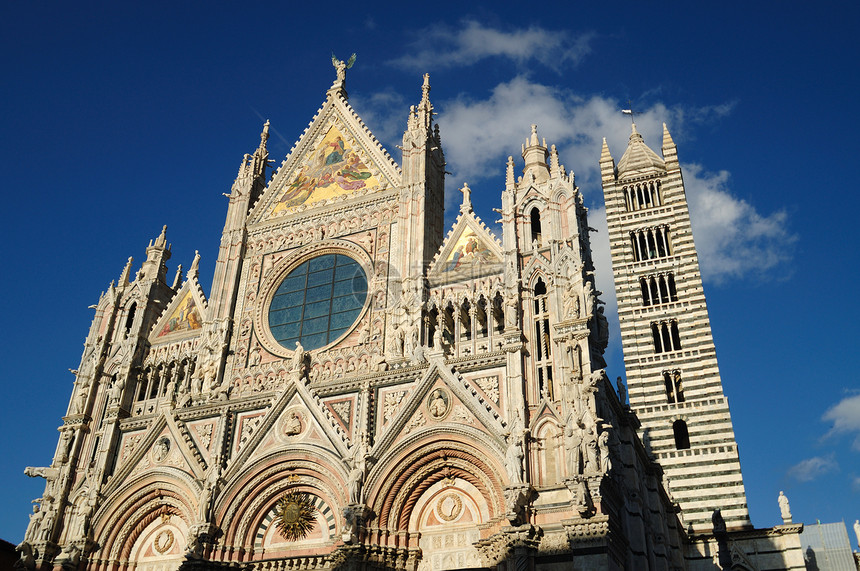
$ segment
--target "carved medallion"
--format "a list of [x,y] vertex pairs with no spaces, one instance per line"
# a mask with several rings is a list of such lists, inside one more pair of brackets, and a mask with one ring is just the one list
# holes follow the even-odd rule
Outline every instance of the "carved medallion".
[[174,536],[171,530],[167,529],[162,531],[154,538],[153,545],[154,549],[160,554],[164,554],[173,546],[174,540]]
[[436,505],[436,510],[440,518],[445,521],[452,521],[458,518],[462,511],[462,501],[458,494],[452,493],[448,493],[439,498]]
[[451,407],[451,400],[447,392],[444,389],[438,388],[432,391],[427,401],[427,408],[431,417],[436,420],[441,420],[447,415]]
[[169,438],[165,436],[157,440],[153,448],[152,457],[155,462],[161,462],[165,460],[169,453],[171,445],[171,442]]
[[301,413],[294,411],[290,411],[287,415],[283,423],[283,433],[287,436],[297,436],[302,433],[304,425]]

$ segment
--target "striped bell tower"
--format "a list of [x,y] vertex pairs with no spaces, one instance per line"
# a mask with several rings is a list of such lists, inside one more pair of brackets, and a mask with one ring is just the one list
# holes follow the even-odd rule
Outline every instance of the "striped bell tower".
[[726,397],[723,392],[676,146],[664,123],[662,157],[646,146],[634,123],[626,150],[616,166],[604,138],[600,162],[630,404],[641,421],[641,436],[665,472],[670,493],[680,505],[685,523],[696,532],[710,532],[712,511],[719,507],[729,529],[750,527],[739,457]]

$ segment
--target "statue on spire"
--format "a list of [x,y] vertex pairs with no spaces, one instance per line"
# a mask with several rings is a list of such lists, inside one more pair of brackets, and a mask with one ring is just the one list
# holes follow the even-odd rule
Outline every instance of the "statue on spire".
[[346,62],[337,58],[332,51],[332,63],[336,70],[337,74],[337,82],[344,82],[346,70],[350,69],[354,64],[356,60],[356,53],[353,53],[350,57]]

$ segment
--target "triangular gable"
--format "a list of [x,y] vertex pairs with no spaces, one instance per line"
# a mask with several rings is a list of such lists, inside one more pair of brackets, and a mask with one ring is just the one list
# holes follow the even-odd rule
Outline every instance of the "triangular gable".
[[[313,439],[326,441],[324,448],[338,452],[342,457],[348,456],[348,444],[346,432],[340,427],[331,412],[322,405],[317,395],[303,382],[291,382],[283,393],[270,405],[265,408],[238,414],[234,436],[234,453],[224,477],[228,481],[241,471],[247,465],[250,458],[257,457],[275,444],[273,436],[277,439],[279,446],[295,441],[296,437],[303,438],[306,433]],[[290,426],[292,411],[298,411],[298,432],[288,434],[294,430]]]
[[279,217],[300,209],[352,194],[373,192],[400,185],[400,171],[396,164],[345,100],[331,93],[323,106],[274,176],[260,200],[252,210],[250,218],[251,223]]
[[187,279],[156,323],[150,335],[150,344],[159,344],[186,337],[198,335],[201,331],[207,315],[207,302],[196,278],[192,277]]
[[504,254],[500,243],[480,219],[471,210],[460,214],[452,229],[446,237],[429,270],[431,283],[436,284],[453,282],[487,275],[500,273],[503,269]]
[[[123,436],[118,469],[104,491],[105,495],[109,495],[130,478],[153,468],[175,468],[185,472],[197,479],[203,478],[205,469],[201,462],[202,458],[192,443],[188,442],[184,433],[170,414],[161,414],[147,429],[128,433]],[[167,441],[166,448],[159,443],[163,440]]]
[[[470,418],[475,420],[467,423],[486,430],[501,441],[504,429],[499,415],[489,403],[471,391],[462,377],[444,364],[444,362],[431,357],[431,364],[420,380],[415,383],[408,396],[404,395],[393,418],[387,422],[370,454],[378,456],[387,450],[409,430],[409,434],[437,424],[434,420],[452,421],[461,423]],[[440,388],[450,392],[448,396],[436,393]],[[448,401],[438,405],[434,402],[438,397]]]

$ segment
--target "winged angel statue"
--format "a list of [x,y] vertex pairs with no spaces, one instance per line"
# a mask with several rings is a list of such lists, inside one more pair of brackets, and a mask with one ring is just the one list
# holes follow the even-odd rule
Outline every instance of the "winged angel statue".
[[341,82],[345,80],[345,74],[346,70],[351,68],[354,64],[356,60],[356,55],[354,52],[346,62],[342,60],[338,60],[336,56],[332,52],[332,63],[337,71],[337,80]]

